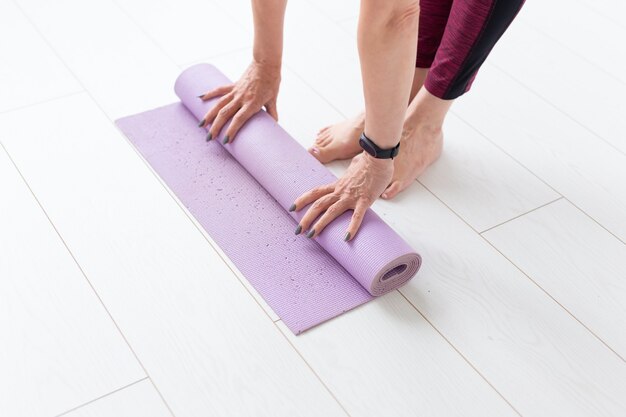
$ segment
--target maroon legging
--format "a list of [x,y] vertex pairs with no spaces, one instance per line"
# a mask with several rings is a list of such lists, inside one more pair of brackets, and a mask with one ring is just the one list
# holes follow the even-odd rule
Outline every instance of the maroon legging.
[[478,70],[494,46],[520,10],[525,0],[420,0],[420,16],[416,66],[422,68],[430,68],[423,86],[432,94],[443,99],[455,99],[469,90]]

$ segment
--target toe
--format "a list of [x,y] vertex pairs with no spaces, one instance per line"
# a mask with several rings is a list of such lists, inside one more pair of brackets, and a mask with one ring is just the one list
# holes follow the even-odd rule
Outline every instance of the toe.
[[320,148],[318,146],[314,146],[308,149],[308,151],[309,153],[321,162],[322,162],[320,158],[321,158]]
[[317,160],[324,164],[328,163],[328,162],[332,161],[328,148],[321,146],[315,146],[311,148],[310,147],[309,151]]
[[318,135],[322,135],[320,134],[327,132],[330,128],[330,126],[328,126],[321,128],[317,133]]
[[317,136],[315,142],[316,145],[320,145],[324,143],[328,140],[329,136],[327,132],[320,132]]
[[325,146],[329,145],[332,141],[332,137],[329,135],[325,135],[321,140],[319,144],[321,146]]
[[383,193],[381,196],[384,199],[388,200],[393,198],[406,187],[402,187],[402,185],[400,181],[397,180],[392,182],[389,186]]

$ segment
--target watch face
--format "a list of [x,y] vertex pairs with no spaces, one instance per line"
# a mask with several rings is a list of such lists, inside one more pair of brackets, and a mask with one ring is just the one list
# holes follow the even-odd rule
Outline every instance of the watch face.
[[365,140],[361,137],[359,141],[360,146],[369,154],[375,157],[376,155],[376,151],[374,147],[372,146],[370,142]]

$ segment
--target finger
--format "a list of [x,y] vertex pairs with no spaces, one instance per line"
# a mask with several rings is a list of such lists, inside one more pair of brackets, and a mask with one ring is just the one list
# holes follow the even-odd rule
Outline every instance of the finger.
[[216,88],[205,93],[199,96],[203,101],[206,101],[210,99],[215,97],[224,95],[228,93],[233,90],[234,86],[234,84],[227,84],[229,85],[224,85]]
[[[210,128],[209,132],[212,138],[216,138],[220,133],[224,125],[238,112],[240,108],[239,104],[232,100],[228,105],[222,108],[215,119]],[[225,136],[223,143],[227,143],[229,138]]]
[[327,194],[314,202],[300,221],[299,226],[301,230],[309,230],[308,237],[312,237],[316,231],[308,229],[313,222],[318,217],[331,206],[339,200],[338,196],[331,194]]
[[299,211],[299,210],[312,202],[317,200],[321,197],[334,191],[335,187],[335,183],[325,185],[316,187],[306,192],[299,197],[295,200],[293,205],[290,207],[289,211]]
[[345,241],[349,241],[353,239],[361,225],[361,224],[369,206],[365,201],[361,200],[357,204],[355,208],[346,234],[344,238]]
[[328,224],[334,220],[339,216],[349,209],[349,203],[344,200],[340,200],[330,206],[314,225],[312,229],[313,233],[311,236],[306,235],[312,238],[318,236],[325,228]]
[[276,101],[268,102],[265,106],[267,113],[276,121],[278,121],[278,115]]
[[212,123],[222,109],[229,104],[234,100],[234,94],[231,92],[223,97],[217,102],[215,106],[208,111],[204,118],[200,123],[199,127],[204,127],[209,124]]
[[235,136],[241,127],[256,113],[255,108],[250,105],[244,105],[236,114],[233,118],[231,123],[226,131],[226,137],[228,137],[230,142],[234,141]]

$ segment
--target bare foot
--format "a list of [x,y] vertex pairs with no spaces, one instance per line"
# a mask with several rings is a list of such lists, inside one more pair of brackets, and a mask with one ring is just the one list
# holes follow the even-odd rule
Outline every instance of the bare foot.
[[443,134],[441,128],[427,128],[418,126],[413,129],[409,130],[405,128],[402,135],[399,155],[394,159],[394,173],[391,182],[389,186],[381,196],[385,199],[390,199],[396,196],[400,192],[409,187],[417,177],[423,173],[425,169],[438,159],[441,154],[443,146]]
[[363,131],[364,127],[364,112],[357,116],[331,126],[328,126],[320,130],[314,144],[309,150],[312,155],[322,163],[327,163],[335,160],[350,159],[360,153],[362,150],[358,143],[360,135]]

